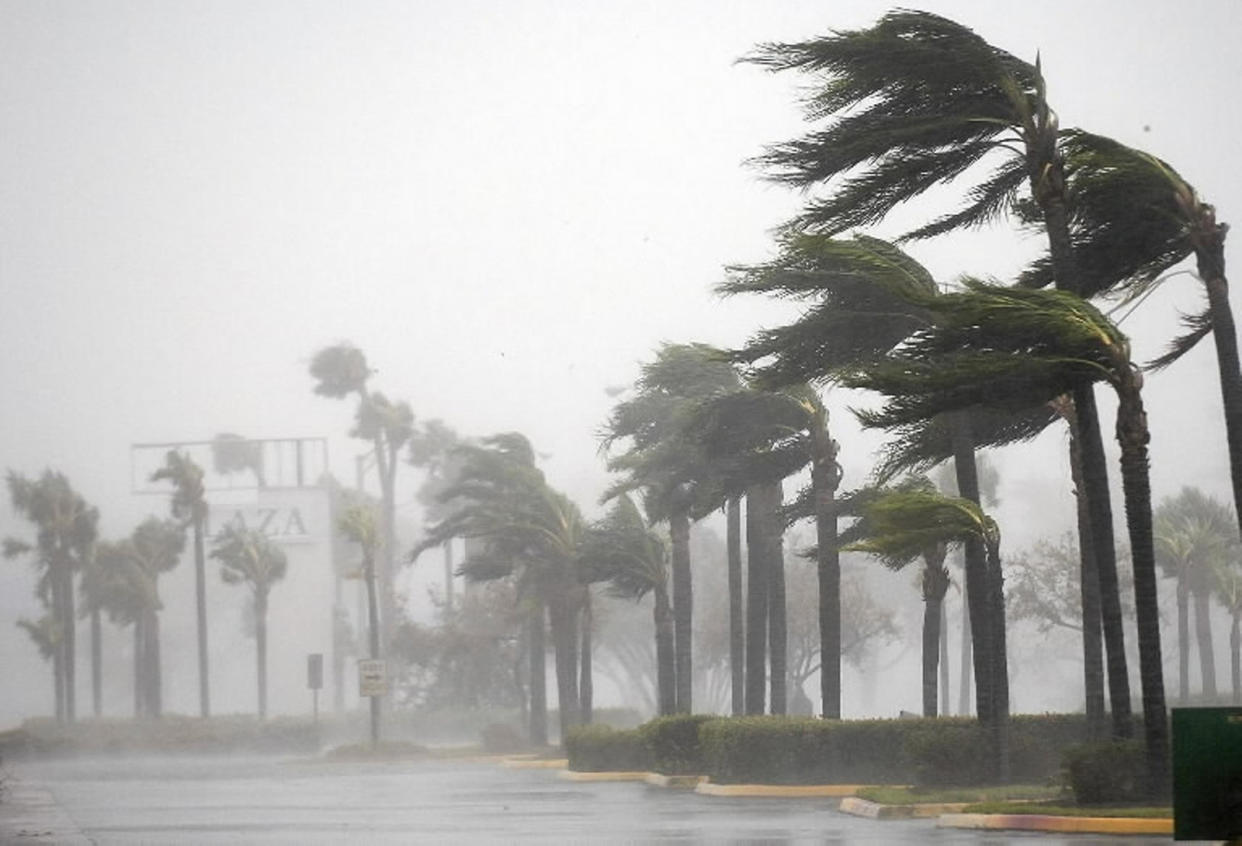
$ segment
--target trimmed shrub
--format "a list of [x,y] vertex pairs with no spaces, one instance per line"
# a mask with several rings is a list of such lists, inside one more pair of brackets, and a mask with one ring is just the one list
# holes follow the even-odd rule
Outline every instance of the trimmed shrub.
[[1064,755],[1065,776],[1077,802],[1082,805],[1135,802],[1143,800],[1146,777],[1146,762],[1143,745],[1139,740],[1109,741],[1077,745],[1065,750]]
[[704,723],[719,718],[714,715],[679,714],[656,718],[640,726],[638,731],[649,753],[655,771],[669,775],[702,773],[704,766],[700,747],[699,730]]
[[625,771],[646,771],[652,768],[651,756],[638,730],[617,730],[605,725],[576,726],[569,734],[564,745],[570,770],[588,772]]

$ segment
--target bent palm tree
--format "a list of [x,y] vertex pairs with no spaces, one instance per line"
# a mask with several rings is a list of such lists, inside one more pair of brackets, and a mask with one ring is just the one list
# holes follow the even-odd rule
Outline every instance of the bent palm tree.
[[874,363],[846,377],[845,384],[881,391],[889,400],[882,410],[858,414],[866,425],[890,427],[928,419],[938,414],[985,403],[997,407],[1030,407],[1038,397],[1048,401],[1095,381],[1108,382],[1119,399],[1115,434],[1121,449],[1122,478],[1134,573],[1145,739],[1152,790],[1158,794],[1167,787],[1169,751],[1162,667],[1147,446],[1149,435],[1141,394],[1142,377],[1129,358],[1129,342],[1117,327],[1086,301],[1065,292],[1001,288],[967,280],[965,292],[926,298],[922,303],[935,317],[935,324],[914,335],[884,361]]
[[267,618],[270,590],[275,583],[285,577],[287,570],[287,556],[273,541],[260,531],[230,526],[225,527],[217,537],[211,556],[221,562],[221,576],[226,584],[244,584],[249,587],[254,605],[258,702],[258,716],[261,721],[267,716]]
[[[373,661],[381,658],[379,619],[376,592],[375,563],[376,551],[380,542],[373,508],[366,504],[357,502],[347,505],[338,520],[337,530],[349,541],[360,547],[362,557],[360,570],[367,591],[369,656]],[[378,696],[370,696],[370,731],[372,748],[378,744],[380,729],[380,700]]]
[[171,508],[173,516],[192,530],[195,571],[196,609],[199,681],[200,717],[210,717],[210,697],[208,663],[208,640],[204,537],[204,526],[208,512],[203,479],[203,470],[188,456],[171,449],[166,455],[164,466],[152,474],[151,481],[169,480],[174,486]]

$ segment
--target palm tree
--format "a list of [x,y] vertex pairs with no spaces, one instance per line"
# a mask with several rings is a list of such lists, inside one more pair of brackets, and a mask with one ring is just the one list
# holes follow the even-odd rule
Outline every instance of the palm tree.
[[[1064,163],[1058,143],[1058,122],[1048,103],[1041,69],[987,43],[965,26],[926,12],[901,10],[888,13],[870,29],[838,32],[803,43],[761,45],[748,60],[772,70],[797,70],[818,75],[818,83],[806,98],[808,116],[828,124],[800,139],[771,146],[759,160],[774,180],[799,187],[832,186],[827,196],[814,198],[793,226],[832,235],[879,221],[899,205],[938,184],[952,181],[977,164],[991,160],[993,171],[968,191],[966,206],[907,233],[906,238],[925,238],[988,222],[1021,205],[1019,193],[1025,185],[1046,229],[1055,284],[1064,291],[1083,292],[1069,232]],[[1081,545],[1085,556],[1092,553],[1100,588],[1115,734],[1126,736],[1130,729],[1130,704],[1105,457],[1093,392],[1089,384],[1076,388],[1073,397],[1079,424],[1083,488],[1090,510],[1089,535]],[[969,497],[968,483],[959,487]]]
[[1216,585],[1216,595],[1230,615],[1231,623],[1230,631],[1231,679],[1232,701],[1234,705],[1242,704],[1242,572],[1235,561],[1221,562],[1215,571]]
[[[358,545],[361,551],[362,558],[360,570],[367,591],[368,607],[369,657],[373,660],[378,660],[382,657],[381,648],[375,569],[376,551],[380,543],[376,523],[374,509],[365,503],[355,502],[345,507],[338,520],[337,529],[349,541]],[[372,748],[378,744],[381,718],[380,700],[379,696],[370,696],[370,731]]]
[[[951,581],[945,562],[948,550],[945,539],[930,539],[918,549],[908,545],[903,551],[911,554],[886,554],[879,556],[883,564],[893,570],[902,571],[917,558],[922,558],[925,565],[919,577],[924,607],[922,635],[922,684],[923,716],[936,717],[939,713],[937,688],[940,665],[942,633],[941,628],[943,602]],[[881,535],[892,532],[893,526],[888,522],[876,525],[871,521],[872,507],[881,500],[890,504],[900,502],[902,494],[938,494],[935,486],[926,476],[914,476],[890,488],[877,487],[865,488],[847,495],[841,502],[841,513],[859,518],[840,537],[842,548],[855,549],[874,541],[881,544],[890,543],[891,539]],[[886,521],[891,519],[882,506],[879,513]],[[964,542],[965,536],[953,540]],[[985,538],[975,533],[981,541]]]
[[1210,620],[1210,602],[1218,571],[1230,559],[1237,547],[1237,531],[1229,509],[1197,488],[1187,486],[1174,498],[1166,498],[1154,512],[1154,532],[1157,563],[1177,581],[1179,673],[1179,699],[1185,703],[1189,693],[1189,640],[1188,609],[1190,597],[1194,597],[1196,629],[1203,695],[1210,700],[1216,697],[1215,660]]
[[605,518],[590,525],[584,535],[579,555],[594,580],[606,581],[612,596],[639,601],[649,593],[653,596],[653,617],[656,661],[658,715],[663,716],[675,713],[675,686],[674,637],[671,606],[668,591],[669,576],[667,551],[664,540],[649,530],[638,508],[627,495],[619,495]]
[[386,644],[390,640],[396,620],[396,608],[393,584],[395,565],[395,481],[399,452],[413,433],[413,414],[407,403],[391,400],[382,394],[369,389],[368,382],[373,372],[361,350],[349,343],[344,342],[320,349],[312,358],[308,371],[316,381],[314,393],[334,399],[356,396],[355,424],[350,434],[371,444],[380,482],[382,507],[381,542],[377,557],[382,637]]
[[4,540],[4,557],[9,558],[30,554],[39,574],[37,593],[50,610],[52,625],[37,624],[41,632],[55,638],[40,643],[54,643],[53,664],[57,719],[72,723],[76,717],[76,643],[75,604],[73,576],[89,558],[97,534],[98,514],[72,487],[63,474],[46,470],[37,481],[11,471],[6,478],[14,511],[34,525],[38,537],[34,544],[11,538]]
[[[461,440],[457,433],[437,418],[425,422],[417,428],[409,440],[408,462],[413,466],[425,470],[426,476],[417,493],[417,497],[424,510],[425,519],[432,522],[440,520],[445,516],[444,505],[440,500],[440,493],[454,481],[457,469],[457,462],[454,450]],[[444,560],[445,602],[446,611],[451,612],[454,604],[454,566],[453,545],[451,540],[445,543],[443,549]]]
[[601,444],[606,451],[623,440],[629,443],[626,451],[609,458],[608,468],[626,475],[604,498],[641,488],[647,513],[655,521],[668,523],[671,539],[677,711],[691,712],[693,607],[689,546],[690,517],[698,505],[712,500],[711,469],[698,444],[688,437],[685,422],[699,400],[738,387],[737,375],[718,350],[702,344],[664,344],[653,361],[644,365],[633,397],[617,404],[604,427]]
[[258,696],[258,716],[261,721],[267,716],[267,616],[270,590],[275,583],[285,577],[287,570],[287,556],[273,541],[260,531],[230,525],[225,527],[216,538],[211,555],[222,563],[221,576],[226,584],[246,584],[250,589],[254,607]]
[[[963,543],[968,536],[982,541],[986,550],[989,580],[998,583],[1002,580],[999,552],[999,531],[994,521],[971,500],[938,494],[931,485],[917,482],[894,490],[862,497],[860,538],[846,543],[842,549],[876,554],[889,568],[900,569],[917,557],[924,556],[929,570],[937,571],[934,580],[948,580],[943,567],[944,546]],[[1002,783],[1008,780],[1008,704],[1005,700],[987,721],[993,737],[992,762],[995,774]],[[924,707],[929,693],[934,707],[936,644],[924,640]],[[1002,676],[1006,673],[1004,641],[996,645],[992,674]],[[939,608],[934,609],[934,620],[930,601],[925,618],[925,632],[939,624]],[[989,610],[1001,617],[1000,633],[1004,632],[1004,605]],[[925,598],[929,590],[925,579]]]
[[210,716],[207,615],[204,537],[204,527],[208,513],[208,505],[205,497],[204,472],[189,456],[171,449],[165,456],[165,465],[150,476],[152,481],[170,481],[174,487],[171,508],[173,516],[192,530],[195,571],[196,609],[199,681],[200,717],[205,718]]
[[427,528],[425,539],[416,546],[411,558],[454,537],[476,539],[481,542],[468,552],[460,568],[467,579],[479,581],[516,577],[520,595],[532,597],[538,608],[531,616],[532,720],[536,719],[536,692],[542,670],[542,609],[546,607],[554,648],[561,735],[564,739],[581,718],[578,625],[586,594],[586,581],[579,565],[579,549],[585,524],[575,504],[550,486],[536,464],[531,442],[518,433],[506,433],[459,446],[460,468],[457,481],[441,493],[442,500],[451,506],[449,516]]
[[986,403],[1000,408],[1032,406],[1035,396],[1050,400],[1078,389],[1083,382],[1105,381],[1118,396],[1116,436],[1120,446],[1123,489],[1133,562],[1147,759],[1153,792],[1160,793],[1167,787],[1169,751],[1162,667],[1147,447],[1149,436],[1141,395],[1142,376],[1129,359],[1129,342],[1117,327],[1086,301],[1066,292],[1001,288],[967,280],[965,292],[924,298],[922,304],[936,317],[933,325],[911,337],[883,362],[875,362],[849,376],[845,384],[878,390],[889,398],[886,406],[876,413],[859,413],[866,425],[890,427],[928,419],[944,412]]

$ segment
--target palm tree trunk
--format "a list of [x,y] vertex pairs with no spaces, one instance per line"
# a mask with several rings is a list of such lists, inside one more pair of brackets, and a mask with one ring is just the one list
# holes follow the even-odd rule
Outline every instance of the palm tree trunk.
[[528,620],[528,640],[530,667],[530,686],[529,734],[531,744],[538,747],[546,746],[548,743],[547,722],[546,675],[546,640],[543,603],[538,601]]
[[454,556],[451,538],[443,543],[443,553],[445,588],[445,611],[451,613],[454,605]]
[[656,584],[654,591],[654,605],[653,616],[656,652],[658,716],[667,716],[676,713],[674,638],[672,614],[667,590],[663,584]]
[[941,635],[940,627],[943,596],[939,597],[930,596],[925,599],[922,638],[922,682],[923,716],[933,718],[938,716],[937,701],[937,690]]
[[574,617],[577,611],[571,607],[569,597],[563,594],[552,597],[548,604],[550,629],[552,638],[555,663],[555,673],[557,685],[560,741],[563,745],[570,730],[580,723],[580,705],[577,681],[578,664],[577,647],[577,633]]
[[1121,446],[1122,480],[1133,565],[1145,741],[1151,794],[1160,798],[1168,794],[1170,774],[1170,755],[1160,638],[1160,624],[1152,523],[1151,497],[1147,448],[1149,437],[1144,410],[1137,386],[1122,384],[1118,389],[1117,439]]
[[162,674],[159,620],[158,614],[155,610],[151,610],[145,631],[148,669],[145,675],[149,700],[148,709],[148,715],[156,719],[162,718]]
[[394,580],[395,536],[395,479],[396,463],[388,453],[383,442],[378,438],[374,441],[381,484],[382,508],[382,546],[377,560],[380,603],[380,620],[381,642],[386,651],[390,646],[396,622],[396,610]]
[[135,719],[145,716],[145,640],[143,632],[143,615],[139,615],[133,622],[133,706]]
[[1073,397],[1076,417],[1079,425],[1083,480],[1089,512],[1090,540],[1095,556],[1101,603],[1101,619],[1108,675],[1109,698],[1112,715],[1112,733],[1114,738],[1123,739],[1132,737],[1133,727],[1128,670],[1125,650],[1119,585],[1116,568],[1115,546],[1106,459],[1099,427],[1098,413],[1092,386],[1086,385],[1075,389]]
[[1242,611],[1235,610],[1231,615],[1230,645],[1231,649],[1231,669],[1232,701],[1234,705],[1242,704],[1242,625]]
[[1215,699],[1217,695],[1214,648],[1210,618],[1210,606],[1211,594],[1209,590],[1193,591],[1195,618],[1196,638],[1200,665],[1202,695],[1210,702]]
[[1176,589],[1179,666],[1179,702],[1183,704],[1187,703],[1189,699],[1189,674],[1190,652],[1189,617],[1189,598],[1190,594],[1188,582],[1184,573],[1179,573]]
[[727,545],[730,636],[731,711],[735,717],[744,714],[745,656],[745,624],[743,616],[741,536],[741,499],[735,496],[728,500],[726,514],[726,541]]
[[840,556],[837,540],[838,531],[835,495],[840,479],[835,446],[825,425],[812,428],[813,453],[811,481],[815,502],[815,518],[817,549],[818,608],[821,665],[820,671],[821,713],[825,719],[839,719],[841,714],[841,619],[840,596]]
[[[380,658],[380,625],[376,585],[375,562],[369,554],[363,563],[363,569],[367,595],[368,623],[370,658],[374,660]],[[370,716],[370,736],[372,749],[378,745],[381,725],[381,708],[380,697],[371,695],[369,704]]]
[[56,640],[53,645],[52,660],[55,718],[57,722],[64,722],[66,718],[66,701],[64,632],[60,622],[64,613],[63,602],[61,594],[63,587],[58,571],[52,570],[49,574],[49,581],[51,592],[51,614],[55,624]]
[[1076,502],[1076,511],[1080,558],[1080,591],[1087,742],[1103,740],[1107,734],[1104,689],[1104,668],[1101,623],[1101,602],[1098,569],[1091,537],[1089,507],[1084,485],[1079,427],[1076,414],[1069,412],[1068,417],[1070,432],[1070,467]]
[[948,638],[948,623],[947,604],[942,600],[940,606],[939,645],[940,706],[942,716],[950,716],[952,712],[950,707],[951,691]]
[[207,624],[205,577],[205,557],[203,531],[203,522],[201,517],[195,519],[193,525],[193,537],[195,572],[199,682],[200,716],[204,718],[210,717],[210,707],[208,661]]
[[74,598],[73,571],[67,559],[65,565],[60,568],[64,582],[62,597],[64,603],[63,638],[65,657],[64,663],[65,685],[65,718],[68,723],[76,722],[76,616]]
[[986,547],[988,574],[989,617],[991,624],[991,635],[989,646],[991,657],[989,669],[993,689],[992,698],[993,713],[990,723],[994,735],[996,776],[1001,785],[1010,781],[1009,704],[1003,577],[998,547],[995,542],[989,542]]
[[256,653],[257,686],[258,694],[258,716],[261,721],[266,719],[267,711],[267,622],[268,598],[265,591],[259,590],[255,595]]
[[959,695],[957,713],[962,716],[968,716],[971,712],[971,697],[973,658],[969,596],[964,574],[965,569],[963,564],[963,580],[961,585],[962,603],[961,628],[961,645],[959,667]]
[[766,680],[768,589],[766,542],[763,536],[767,525],[764,514],[768,507],[769,492],[766,485],[755,485],[748,490],[746,516],[747,544],[746,657],[745,710],[746,715],[762,715],[765,711],[765,694]]
[[102,634],[101,615],[98,607],[92,607],[90,615],[91,661],[92,696],[92,715],[97,719],[102,716]]
[[676,705],[678,713],[690,713],[692,709],[692,587],[690,569],[689,536],[689,518],[687,510],[678,506],[669,517],[672,560],[672,571],[674,630],[676,665]]
[[771,522],[765,533],[768,544],[769,612],[770,698],[771,714],[784,716],[787,712],[787,637],[785,574],[783,552],[783,527],[778,510],[783,501],[782,485],[777,481],[773,486],[773,507],[769,516]]
[[[983,543],[980,539],[971,537],[963,543],[964,551],[966,592],[969,614],[976,696],[976,714],[985,725],[994,723],[996,716],[994,709],[994,684],[991,674],[993,661],[992,646],[993,629],[989,608],[988,567]],[[978,477],[968,412],[954,413],[953,432],[954,464],[959,495],[977,504],[980,500]]]
[[583,725],[590,725],[593,720],[592,631],[593,622],[592,611],[592,603],[589,588],[584,588],[584,599],[582,608],[579,694],[581,713],[581,721]]

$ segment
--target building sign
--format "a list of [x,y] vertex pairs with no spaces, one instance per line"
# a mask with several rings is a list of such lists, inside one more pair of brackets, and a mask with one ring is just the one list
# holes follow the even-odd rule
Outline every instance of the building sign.
[[211,508],[211,521],[208,527],[208,535],[216,538],[227,526],[242,530],[256,530],[277,541],[286,542],[309,541],[310,537],[302,509],[296,506],[284,507],[240,506],[218,507]]
[[381,659],[360,659],[358,663],[359,677],[359,696],[364,697],[374,697],[386,695],[387,691],[385,661]]
[[313,653],[308,656],[307,670],[308,688],[314,690],[320,690],[323,686],[323,653]]

